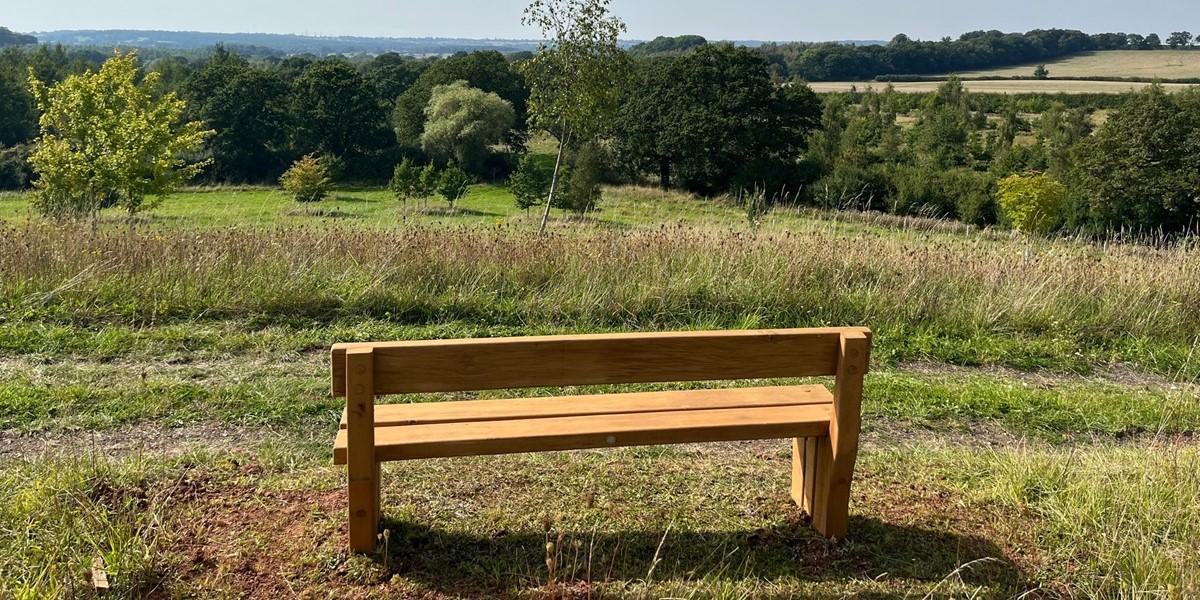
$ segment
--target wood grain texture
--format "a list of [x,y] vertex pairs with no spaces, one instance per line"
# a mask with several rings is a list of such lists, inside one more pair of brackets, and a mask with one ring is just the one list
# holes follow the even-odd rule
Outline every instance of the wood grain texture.
[[[612,414],[625,414],[725,408],[782,406],[804,404],[832,403],[833,397],[825,386],[817,385],[664,391],[507,399],[376,405],[374,420],[376,427],[444,423]],[[346,417],[344,412],[340,428],[346,429]]]
[[[561,417],[517,420],[380,427],[375,430],[376,459],[386,461],[444,457],[662,444],[826,436],[832,414],[831,405],[823,403],[791,406],[677,411],[649,413]],[[345,461],[347,431],[339,431],[334,448],[335,464]]]
[[856,461],[861,423],[861,405],[864,377],[869,365],[870,338],[861,332],[847,332],[841,337],[833,403],[834,418],[830,425],[827,445],[831,452],[827,471],[822,472],[823,465],[818,465],[819,480],[817,485],[819,500],[813,514],[814,526],[827,537],[845,537],[848,527],[848,507],[854,467]]
[[375,446],[373,364],[373,351],[369,347],[352,349],[345,353],[347,381],[347,429],[340,434],[347,437],[342,463],[348,464],[348,534],[351,550],[358,552],[370,552],[375,549],[378,520],[378,465]]
[[342,356],[349,348],[368,347],[375,349],[375,392],[380,395],[419,392],[438,392],[571,385],[718,380],[831,375],[835,373],[841,333],[848,331],[868,332],[862,328],[797,329],[605,334],[338,344],[331,351],[332,390],[337,397],[345,394]]

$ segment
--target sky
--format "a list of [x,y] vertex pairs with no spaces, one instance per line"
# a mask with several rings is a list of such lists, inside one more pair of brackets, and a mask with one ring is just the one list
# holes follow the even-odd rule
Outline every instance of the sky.
[[[628,25],[627,39],[650,39],[658,35],[699,34],[711,39],[806,41],[861,39],[889,39],[899,31],[919,39],[934,39],[979,29],[1014,31],[1054,27],[1079,29],[1089,32],[1113,31],[1166,34],[1177,29],[1200,31],[1200,4],[1195,0],[987,0],[612,0],[612,10]],[[527,0],[123,0],[114,3],[95,0],[0,0],[0,25],[23,33],[61,29],[157,29],[220,32],[252,32],[400,37],[533,38],[537,33],[521,26],[520,17]]]

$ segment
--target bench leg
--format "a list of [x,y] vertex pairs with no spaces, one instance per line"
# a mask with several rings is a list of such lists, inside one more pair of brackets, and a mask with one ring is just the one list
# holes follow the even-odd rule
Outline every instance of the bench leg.
[[346,352],[347,368],[347,450],[348,484],[348,533],[350,549],[355,552],[373,552],[376,547],[379,516],[379,464],[374,457],[374,429],[373,358],[370,349],[351,349]]
[[870,341],[864,333],[850,332],[842,334],[834,393],[833,413],[829,436],[793,440],[793,472],[792,497],[811,516],[814,528],[826,537],[843,539],[848,531],[850,488],[856,459],[861,421],[860,411],[864,376],[867,369]]

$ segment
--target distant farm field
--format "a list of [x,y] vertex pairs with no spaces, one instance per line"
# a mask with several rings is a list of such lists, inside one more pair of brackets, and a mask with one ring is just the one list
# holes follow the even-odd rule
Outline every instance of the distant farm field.
[[[972,92],[1012,94],[1043,93],[1053,94],[1058,93],[1076,94],[1091,93],[1106,93],[1117,94],[1145,88],[1151,84],[1110,81],[1015,80],[990,80],[986,81],[964,81],[964,87]],[[817,93],[845,92],[853,88],[864,91],[868,88],[882,89],[889,84],[873,81],[859,81],[855,82],[818,82],[809,84]],[[941,81],[923,81],[921,82],[898,82],[892,84],[897,91],[907,93],[922,93],[934,91],[941,85]],[[1185,84],[1163,84],[1170,91],[1181,91],[1193,86]],[[1049,66],[1053,75],[1060,75]]]
[[[1052,77],[1100,77],[1123,78],[1127,77],[1173,79],[1200,78],[1200,51],[1184,50],[1157,50],[1153,51],[1118,50],[1082,53],[1044,64]],[[1031,76],[1037,65],[1030,64],[1016,66],[958,73],[961,77],[998,77]]]

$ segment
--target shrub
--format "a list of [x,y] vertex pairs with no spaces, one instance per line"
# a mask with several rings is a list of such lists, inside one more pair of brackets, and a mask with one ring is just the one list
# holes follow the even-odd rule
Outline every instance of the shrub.
[[331,183],[326,166],[322,160],[310,154],[299,159],[280,177],[280,182],[284,190],[292,194],[296,201],[303,203],[321,201],[329,192]]
[[389,188],[398,200],[406,203],[408,199],[422,197],[424,190],[421,184],[421,170],[411,160],[406,158],[395,166]]
[[581,214],[594,208],[601,195],[600,183],[603,169],[599,152],[594,143],[589,143],[582,146],[575,157],[569,178],[563,181],[562,207]]
[[442,172],[438,180],[437,191],[452,207],[453,203],[465,195],[471,183],[471,177],[457,166],[450,166]]
[[1062,184],[1041,173],[1030,173],[1023,175],[1012,175],[1000,181],[998,195],[1001,212],[1006,221],[1019,231],[1034,233],[1049,233],[1061,224],[1067,195],[1067,188]]
[[544,202],[548,194],[553,174],[553,166],[545,164],[545,161],[532,154],[524,154],[519,161],[517,169],[509,179],[509,187],[518,207],[525,210]]
[[434,164],[430,163],[421,169],[418,181],[418,198],[428,198],[438,191],[441,179],[441,174]]

